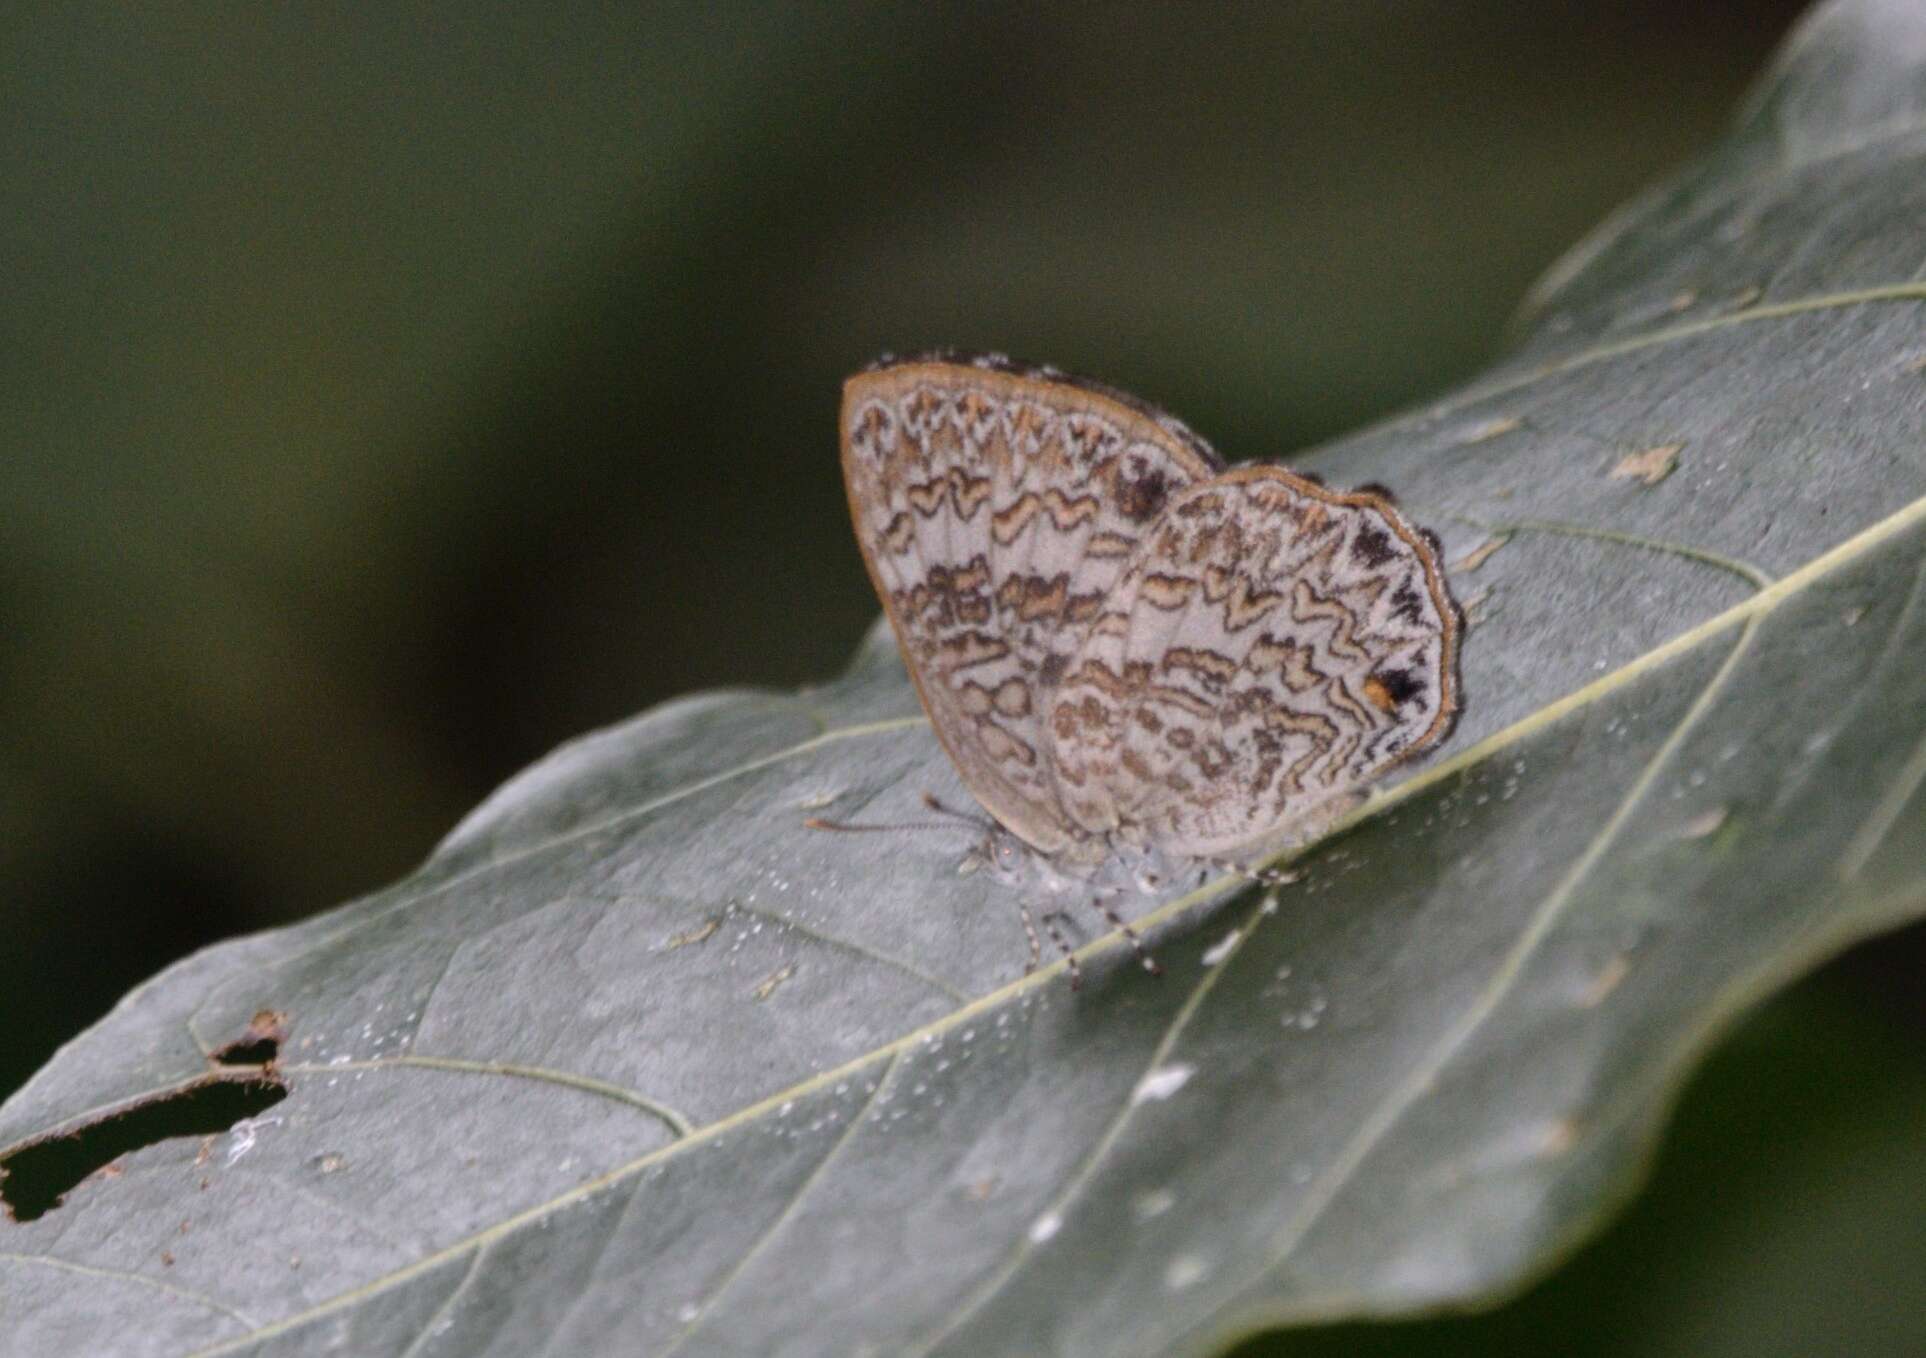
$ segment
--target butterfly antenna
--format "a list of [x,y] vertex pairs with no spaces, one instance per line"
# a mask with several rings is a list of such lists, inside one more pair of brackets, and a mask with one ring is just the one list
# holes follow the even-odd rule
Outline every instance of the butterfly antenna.
[[993,832],[997,827],[994,821],[987,818],[951,808],[932,794],[925,792],[920,798],[927,809],[951,819],[963,822],[980,829]]
[[946,818],[945,822],[913,821],[881,824],[838,821],[820,817],[807,817],[803,823],[806,828],[830,831],[860,833],[887,833],[907,831],[948,830],[957,828],[955,822],[959,822],[977,831],[994,833],[997,827],[989,819],[953,809],[926,791],[921,799],[926,808]]
[[950,831],[957,827],[945,822],[917,821],[883,824],[873,824],[842,822],[819,817],[808,817],[803,822],[804,827],[809,829],[847,833],[891,833],[925,831]]

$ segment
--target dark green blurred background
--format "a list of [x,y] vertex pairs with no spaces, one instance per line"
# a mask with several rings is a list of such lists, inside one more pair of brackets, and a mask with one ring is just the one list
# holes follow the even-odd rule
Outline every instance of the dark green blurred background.
[[[836,670],[876,610],[845,523],[833,441],[839,378],[880,349],[944,344],[1005,349],[1101,376],[1177,409],[1235,459],[1289,452],[1417,399],[1476,370],[1528,282],[1617,202],[1709,143],[1800,7],[1790,3],[1328,3],[1234,7],[677,5],[595,6],[11,7],[0,21],[0,505],[0,1094],[155,968],[206,942],[297,918],[401,875],[495,783],[560,740],[694,687],[795,684]],[[1919,1080],[1918,933],[1862,952],[1779,1008],[1802,1042],[1842,1024],[1856,1058]],[[1805,1090],[1800,1118],[1878,1139],[1894,1130],[1851,1091],[1892,1085],[1873,1075]]]

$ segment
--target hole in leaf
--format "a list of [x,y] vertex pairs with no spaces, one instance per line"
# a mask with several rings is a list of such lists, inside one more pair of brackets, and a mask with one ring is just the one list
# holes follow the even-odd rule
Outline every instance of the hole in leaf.
[[0,1204],[16,1222],[31,1222],[60,1204],[64,1195],[92,1174],[125,1154],[173,1138],[217,1134],[285,1099],[288,1086],[275,1076],[252,1076],[245,1079],[210,1077],[180,1090],[109,1113],[74,1130],[20,1147],[0,1160]]
[[279,1011],[263,1009],[254,1015],[242,1037],[212,1052],[209,1060],[217,1065],[267,1065],[276,1059],[280,1045],[286,1035],[287,1016]]
[[274,1060],[278,1052],[279,1042],[272,1038],[265,1038],[256,1041],[232,1043],[212,1053],[211,1059],[219,1065],[264,1065]]

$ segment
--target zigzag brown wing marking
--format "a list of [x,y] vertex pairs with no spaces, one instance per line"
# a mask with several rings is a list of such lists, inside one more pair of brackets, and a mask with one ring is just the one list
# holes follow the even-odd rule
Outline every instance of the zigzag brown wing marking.
[[1086,832],[1139,840],[1180,854],[1213,855],[1258,846],[1336,795],[1359,786],[1444,738],[1460,706],[1456,660],[1460,623],[1434,544],[1376,492],[1337,493],[1279,468],[1250,466],[1173,496],[1073,663],[1050,712],[1051,751],[1068,815]]
[[945,354],[885,363],[848,380],[844,391],[842,460],[857,540],[932,723],[973,795],[1003,824],[1037,848],[1053,853],[1082,836],[1058,802],[1039,723],[1050,693],[1142,538],[1173,492],[1216,473],[1208,448],[1174,421],[1123,396],[999,359]]

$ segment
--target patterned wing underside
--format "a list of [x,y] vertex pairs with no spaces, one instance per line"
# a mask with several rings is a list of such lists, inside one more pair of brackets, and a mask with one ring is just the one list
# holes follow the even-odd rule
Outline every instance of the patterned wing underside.
[[1051,372],[1027,373],[999,360],[909,361],[862,373],[846,383],[842,416],[844,471],[859,544],[933,723],[973,795],[1009,829],[1049,853],[1082,836],[1064,815],[1043,738],[1040,713],[1145,534],[1176,491],[1213,476],[1219,468],[1199,440],[1167,418]]
[[1137,840],[1182,854],[1211,855],[1257,846],[1308,812],[1443,738],[1455,714],[1458,619],[1432,545],[1376,493],[1339,494],[1274,467],[1238,469],[1173,497],[1098,619],[1051,702],[1050,746],[1066,814],[1085,832]]

